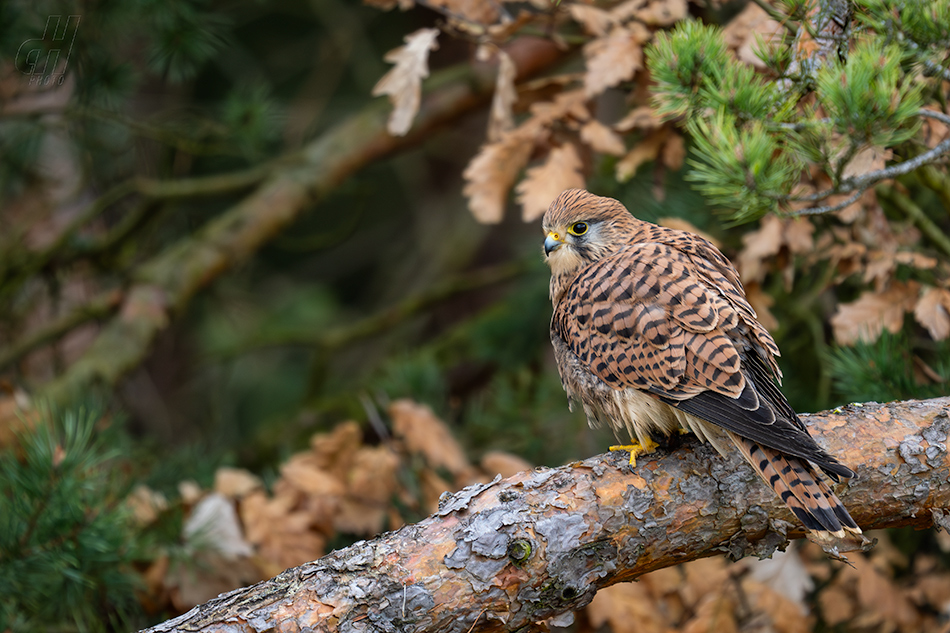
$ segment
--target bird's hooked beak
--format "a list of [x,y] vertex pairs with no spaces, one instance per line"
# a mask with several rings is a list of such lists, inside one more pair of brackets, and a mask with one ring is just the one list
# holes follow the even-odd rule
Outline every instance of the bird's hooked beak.
[[546,256],[550,255],[551,252],[564,245],[563,238],[557,233],[552,231],[547,233],[547,235],[544,241],[544,251]]

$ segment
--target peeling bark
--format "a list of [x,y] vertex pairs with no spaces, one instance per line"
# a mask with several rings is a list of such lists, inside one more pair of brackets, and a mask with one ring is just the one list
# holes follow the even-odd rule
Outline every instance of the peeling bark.
[[[443,496],[439,512],[417,524],[358,543],[256,585],[231,592],[147,631],[330,631],[351,632],[438,631],[453,632],[514,630],[586,606],[599,588],[634,579],[649,571],[724,552],[735,558],[750,555],[767,556],[804,534],[802,527],[738,454],[726,458],[690,437],[677,448],[642,458],[631,472],[624,453],[606,454],[556,468],[540,468]],[[818,443],[859,472],[859,478],[837,491],[863,529],[908,526],[925,528],[950,525],[950,462],[946,448],[950,426],[950,397],[924,401],[854,405],[830,412],[801,416]]]

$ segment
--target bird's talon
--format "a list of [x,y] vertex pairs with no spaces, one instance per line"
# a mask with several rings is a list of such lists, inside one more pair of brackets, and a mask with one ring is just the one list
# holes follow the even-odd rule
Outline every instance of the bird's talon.
[[636,456],[652,452],[658,447],[657,443],[648,438],[642,444],[636,440],[631,440],[631,444],[625,445],[615,445],[609,446],[608,450],[612,452],[619,451],[628,451],[630,455],[629,460],[629,464],[632,468],[636,466]]

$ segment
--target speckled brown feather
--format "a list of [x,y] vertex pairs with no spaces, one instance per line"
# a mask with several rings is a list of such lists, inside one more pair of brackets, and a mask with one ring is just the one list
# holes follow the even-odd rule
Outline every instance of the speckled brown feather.
[[[837,498],[808,464],[813,461],[835,480],[855,474],[816,445],[774,382],[781,377],[775,358],[780,351],[746,299],[736,268],[708,241],[692,233],[665,228],[635,219],[617,200],[595,196],[581,189],[562,193],[544,216],[543,231],[561,236],[564,243],[547,256],[552,269],[551,296],[554,309],[550,332],[564,387],[572,401],[580,401],[592,424],[604,423],[642,438],[654,432],[669,433],[678,426],[694,431],[721,449],[729,438],[810,530],[827,531],[837,538],[843,529],[860,531]],[[589,227],[583,235],[572,235],[566,229],[581,221]],[[768,454],[766,469],[757,456]]]

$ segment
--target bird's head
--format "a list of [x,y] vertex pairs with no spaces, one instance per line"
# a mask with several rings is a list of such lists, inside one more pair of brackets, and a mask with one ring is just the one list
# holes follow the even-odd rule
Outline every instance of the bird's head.
[[594,195],[584,190],[572,189],[560,194],[549,207],[542,220],[542,229],[545,233],[544,248],[545,257],[554,275],[561,276],[577,271],[617,250],[628,242],[636,221],[622,204],[613,199]]

